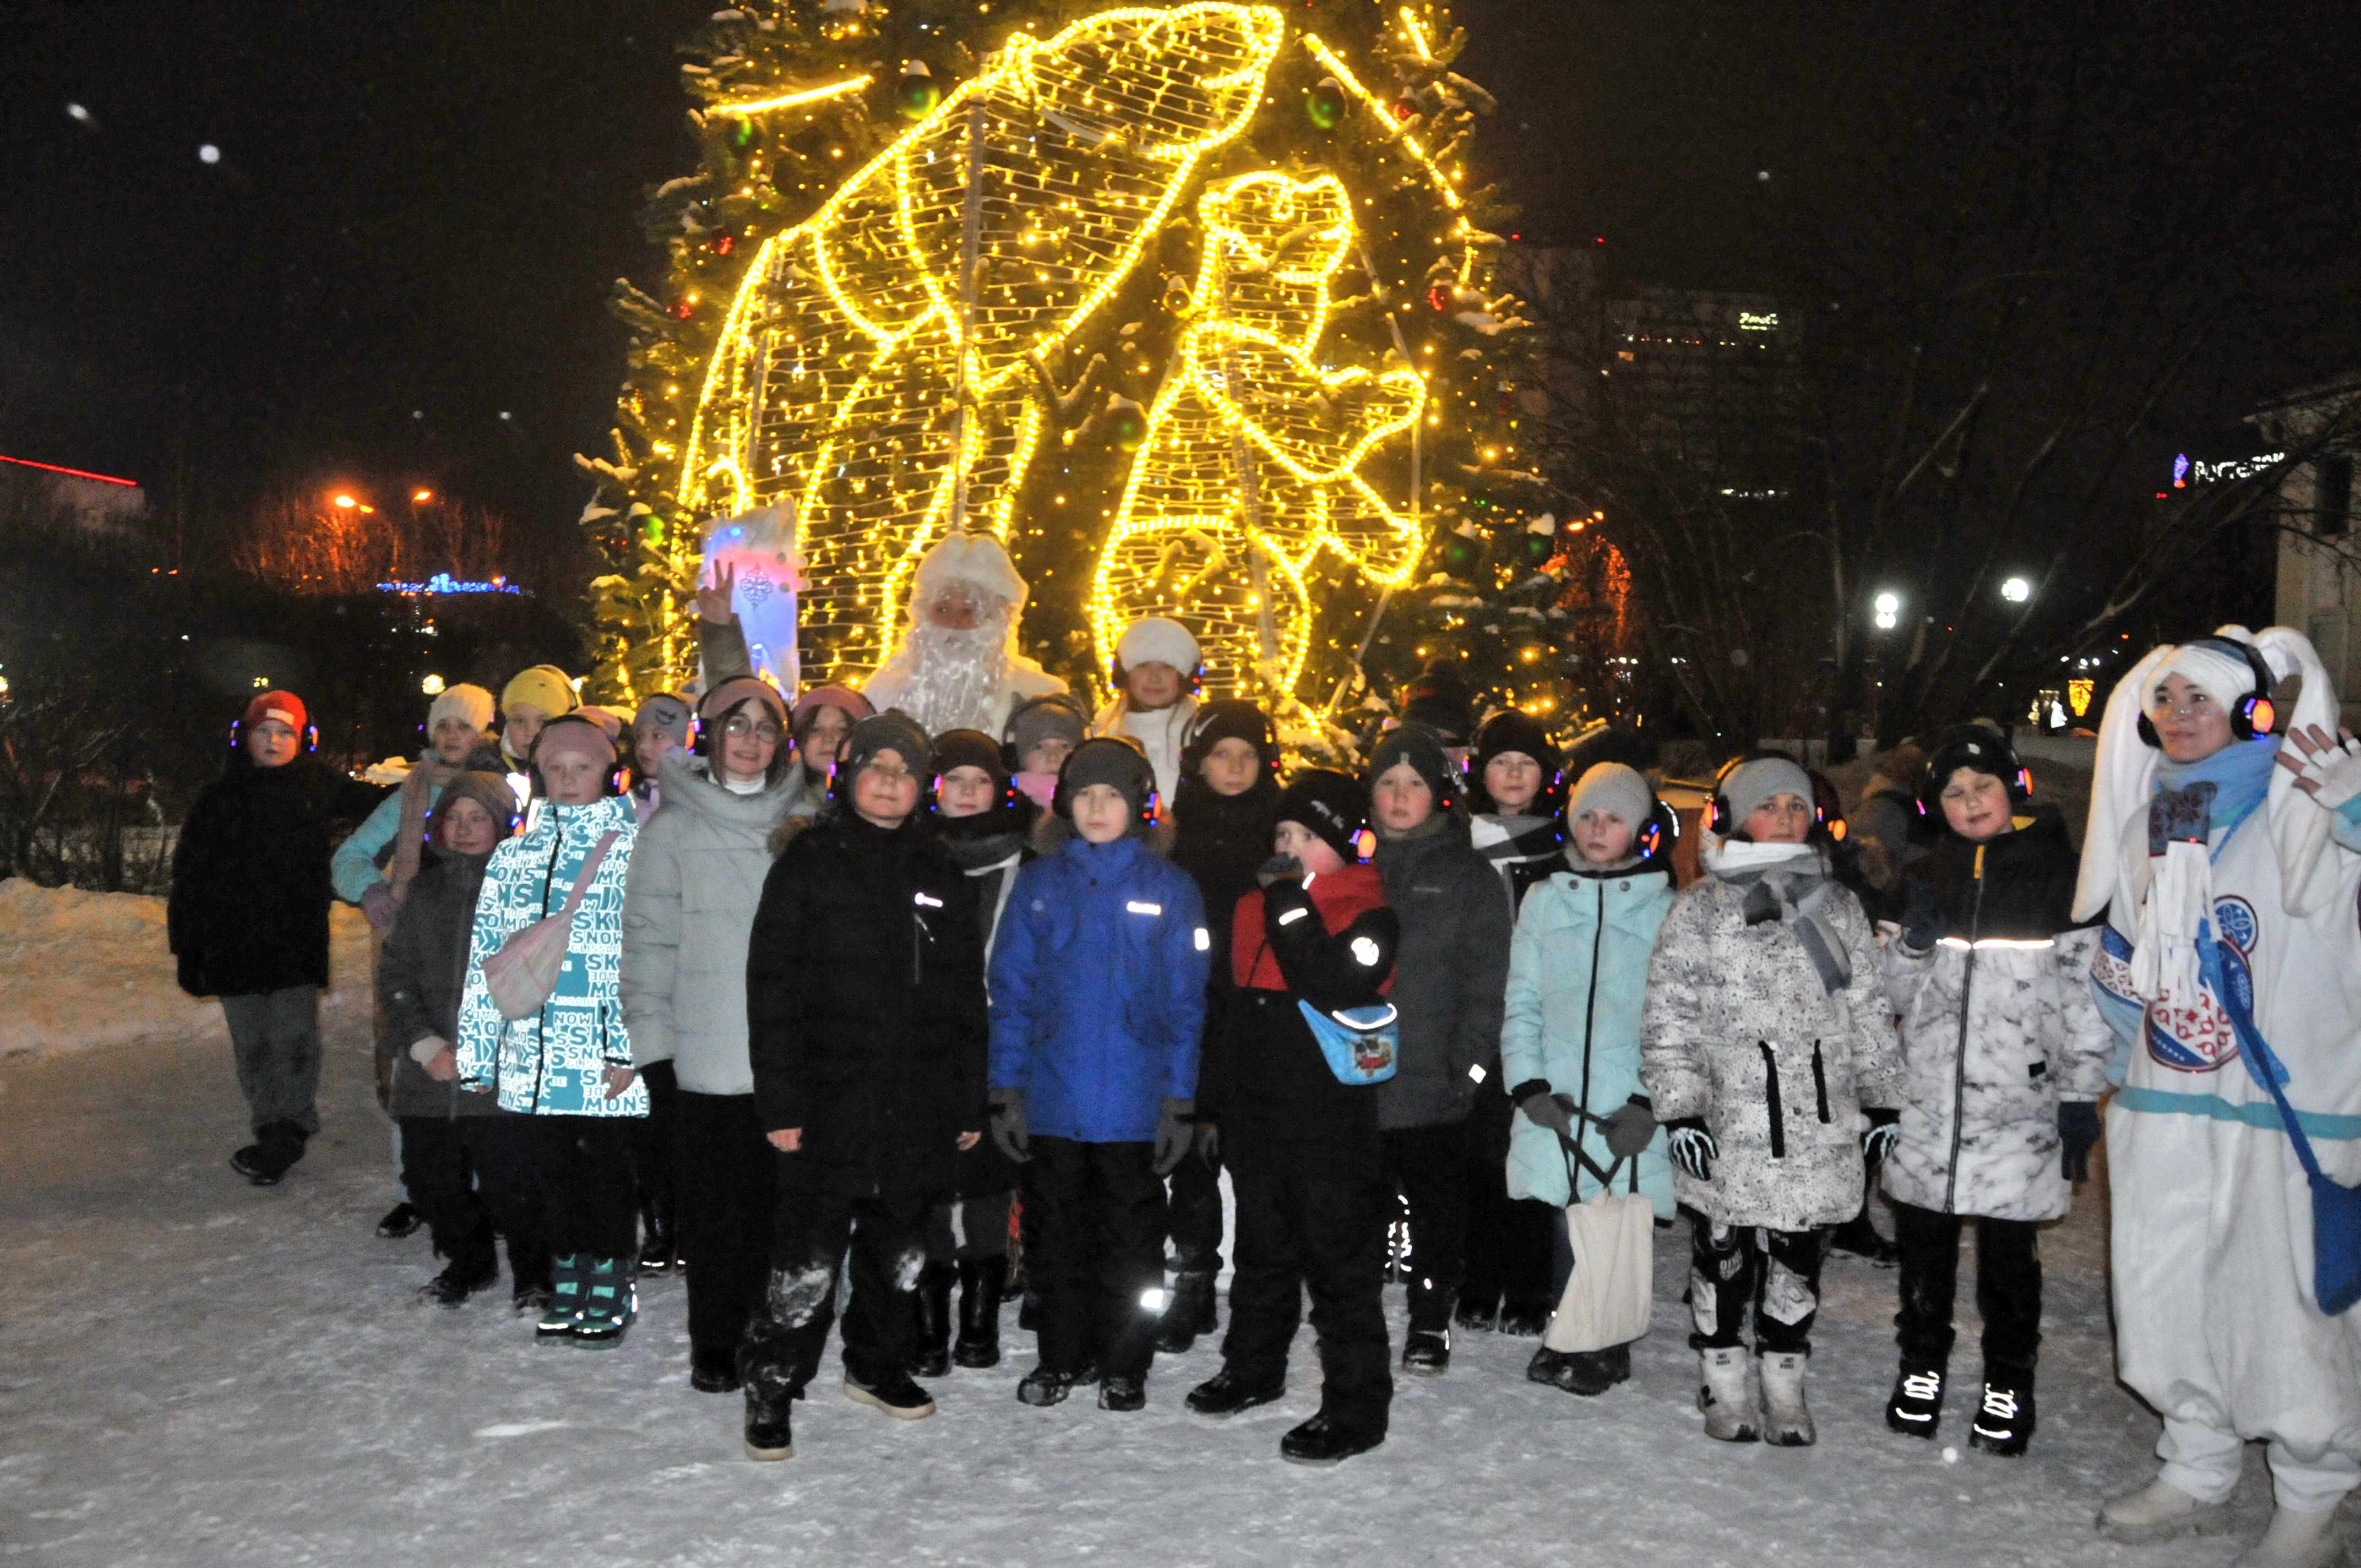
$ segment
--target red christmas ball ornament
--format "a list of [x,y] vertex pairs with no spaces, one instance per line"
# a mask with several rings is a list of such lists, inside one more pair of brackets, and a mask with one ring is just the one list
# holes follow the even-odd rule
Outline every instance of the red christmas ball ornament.
[[723,230],[708,242],[707,248],[713,254],[719,257],[727,257],[736,249],[737,237],[731,231]]
[[685,298],[676,301],[669,307],[668,313],[676,319],[685,321],[693,313],[695,307],[691,302]]
[[1391,111],[1398,122],[1406,123],[1417,117],[1421,111],[1420,105],[1414,96],[1406,93],[1395,100],[1391,106]]
[[1448,283],[1438,281],[1430,286],[1424,297],[1429,308],[1439,313],[1448,313],[1453,309],[1456,301],[1456,290]]

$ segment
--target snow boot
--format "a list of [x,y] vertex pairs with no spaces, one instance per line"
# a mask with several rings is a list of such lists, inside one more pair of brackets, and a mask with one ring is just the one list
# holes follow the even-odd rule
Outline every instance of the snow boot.
[[1481,1300],[1463,1294],[1455,1309],[1455,1321],[1458,1327],[1474,1332],[1493,1332],[1498,1326],[1499,1315],[1498,1299]]
[[1441,1375],[1448,1369],[1452,1358],[1448,1331],[1426,1331],[1412,1329],[1406,1335],[1400,1364],[1403,1372],[1429,1376]]
[[1007,1266],[1005,1256],[961,1261],[957,1266],[960,1286],[958,1331],[951,1359],[961,1367],[975,1369],[994,1366],[1000,1359],[999,1320]]
[[906,1370],[914,1377],[937,1378],[947,1376],[951,1366],[950,1268],[945,1265],[929,1261],[922,1268],[913,1304],[917,1326],[911,1363]]
[[1916,1364],[1904,1361],[1885,1409],[1885,1424],[1894,1432],[1931,1441],[1937,1434],[1944,1397],[1946,1367],[1933,1363]]
[[1227,1417],[1255,1407],[1275,1402],[1284,1396],[1286,1387],[1283,1376],[1265,1383],[1251,1383],[1226,1366],[1213,1377],[1196,1387],[1185,1398],[1188,1409],[1209,1417]]
[[847,1399],[868,1406],[897,1420],[915,1420],[934,1415],[937,1407],[925,1389],[900,1373],[872,1382],[858,1378],[848,1367],[842,1388]]
[[1554,1353],[1543,1347],[1528,1365],[1528,1377],[1581,1397],[1595,1398],[1631,1377],[1629,1344],[1611,1346],[1597,1352]]
[[286,1172],[302,1158],[309,1135],[291,1121],[280,1120],[257,1129],[257,1142],[235,1151],[230,1161],[232,1168],[256,1186],[273,1186],[282,1179]]
[[1861,1211],[1854,1218],[1837,1226],[1829,1233],[1828,1245],[1830,1250],[1846,1252],[1861,1257],[1879,1268],[1895,1267],[1899,1257],[1899,1247],[1878,1232],[1870,1215],[1868,1203],[1865,1200]]
[[1038,1408],[1044,1408],[1062,1402],[1076,1387],[1093,1385],[1100,1382],[1100,1373],[1095,1365],[1087,1365],[1078,1371],[1060,1372],[1043,1365],[1038,1365],[1021,1380],[1016,1390],[1020,1402]]
[[1210,1271],[1192,1269],[1179,1272],[1158,1332],[1156,1349],[1161,1354],[1179,1354],[1188,1353],[1197,1337],[1213,1332],[1217,1325],[1214,1304],[1215,1275]]
[[671,1229],[662,1224],[653,1209],[644,1212],[648,1227],[638,1262],[638,1273],[647,1276],[662,1276],[675,1272],[678,1266],[676,1241]]
[[2036,1425],[2036,1407],[2031,1372],[2015,1373],[1988,1368],[1978,1410],[1971,1422],[1969,1445],[2000,1456],[2022,1456],[2026,1451]]
[[2265,1534],[2236,1561],[2233,1568],[2339,1568],[2352,1562],[2337,1529],[2337,1509],[2302,1514],[2282,1507],[2276,1508]]
[[610,1349],[619,1345],[636,1314],[635,1286],[622,1258],[595,1258],[589,1261],[582,1303],[572,1331],[573,1342],[587,1349]]
[[1541,1337],[1546,1331],[1551,1314],[1550,1309],[1511,1302],[1503,1305],[1497,1317],[1497,1332],[1505,1336],[1515,1337]]
[[1808,1356],[1805,1352],[1763,1353],[1758,1361],[1765,1424],[1763,1440],[1774,1446],[1810,1446],[1816,1442],[1816,1430],[1806,1402],[1804,1386]]
[[717,1394],[737,1392],[742,1386],[733,1352],[699,1350],[692,1348],[689,1381],[694,1391]]
[[552,1259],[553,1284],[536,1326],[536,1342],[546,1343],[570,1341],[582,1310],[586,1289],[588,1261],[579,1255],[568,1254]]
[[749,1387],[742,1433],[743,1444],[749,1458],[757,1462],[774,1462],[786,1460],[793,1453],[790,1418],[792,1398],[758,1399]]
[[2201,1536],[2222,1535],[2235,1526],[2227,1501],[2206,1505],[2158,1476],[2141,1489],[2106,1500],[2097,1517],[2097,1528],[2112,1540],[2131,1545],[2165,1541],[2192,1530]]
[[1706,1417],[1706,1435],[1718,1441],[1749,1442],[1760,1441],[1761,1428],[1748,1376],[1748,1358],[1741,1346],[1710,1347],[1700,1351],[1702,1380],[1697,1405]]
[[488,1235],[481,1245],[462,1255],[454,1255],[441,1273],[418,1290],[421,1299],[448,1308],[462,1307],[468,1296],[497,1283],[500,1277],[497,1257],[492,1252]]
[[1334,1465],[1348,1458],[1375,1449],[1384,1442],[1382,1435],[1372,1436],[1356,1432],[1334,1422],[1325,1413],[1318,1413],[1288,1432],[1280,1442],[1280,1456],[1288,1462],[1302,1465],[1323,1467]]
[[513,1284],[511,1295],[511,1310],[516,1316],[533,1315],[536,1319],[548,1310],[554,1300],[553,1287],[547,1282],[521,1281]]
[[424,1216],[418,1209],[405,1200],[398,1202],[380,1219],[376,1227],[376,1235],[388,1240],[403,1239],[414,1234],[424,1223]]
[[1122,1375],[1108,1375],[1100,1383],[1097,1401],[1099,1409],[1112,1411],[1129,1412],[1143,1409],[1146,1404],[1145,1383],[1143,1378]]

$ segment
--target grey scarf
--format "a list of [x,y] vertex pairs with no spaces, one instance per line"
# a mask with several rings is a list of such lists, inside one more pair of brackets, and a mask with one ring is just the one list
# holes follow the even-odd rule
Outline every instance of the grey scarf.
[[1721,881],[1744,892],[1743,914],[1749,927],[1775,920],[1791,926],[1813,963],[1827,993],[1834,994],[1848,986],[1852,974],[1842,938],[1833,927],[1831,916],[1843,889],[1828,876],[1826,864],[1817,850],[1807,846],[1740,844],[1725,841],[1709,846],[1707,868]]

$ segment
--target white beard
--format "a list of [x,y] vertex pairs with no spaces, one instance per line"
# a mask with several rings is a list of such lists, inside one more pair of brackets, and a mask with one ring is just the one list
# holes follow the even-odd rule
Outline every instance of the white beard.
[[957,630],[928,624],[913,629],[879,676],[897,679],[900,688],[891,704],[911,716],[930,736],[958,728],[979,729],[996,734],[996,711],[1007,673],[1010,629],[1005,617],[995,617],[972,629]]

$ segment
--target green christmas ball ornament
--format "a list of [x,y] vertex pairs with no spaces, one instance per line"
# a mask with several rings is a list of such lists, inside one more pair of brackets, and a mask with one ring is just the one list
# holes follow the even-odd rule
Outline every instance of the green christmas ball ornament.
[[665,525],[660,518],[650,516],[642,523],[641,532],[642,541],[652,547],[663,545],[666,533]]
[[1551,558],[1558,546],[1554,532],[1527,532],[1523,536],[1524,554],[1529,565],[1538,566]]
[[1314,126],[1323,130],[1334,129],[1345,116],[1348,102],[1345,90],[1334,77],[1323,77],[1305,93],[1305,105],[1307,115]]
[[1440,549],[1440,560],[1446,572],[1455,576],[1464,576],[1472,572],[1481,559],[1481,551],[1477,542],[1461,534],[1454,533],[1445,537]]
[[736,148],[744,148],[754,139],[755,130],[750,119],[741,115],[737,119],[731,133],[731,141]]
[[907,61],[895,88],[895,104],[897,115],[907,120],[922,119],[937,107],[940,100],[940,92],[923,60]]
[[1117,449],[1127,453],[1137,451],[1147,434],[1144,412],[1137,404],[1127,400],[1120,400],[1110,408],[1106,416],[1107,440]]

